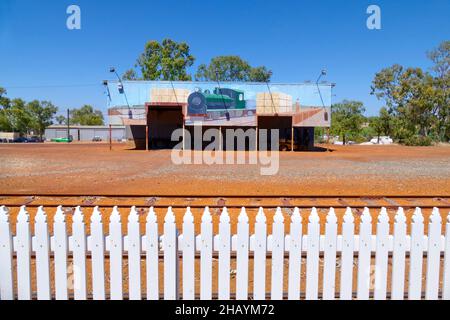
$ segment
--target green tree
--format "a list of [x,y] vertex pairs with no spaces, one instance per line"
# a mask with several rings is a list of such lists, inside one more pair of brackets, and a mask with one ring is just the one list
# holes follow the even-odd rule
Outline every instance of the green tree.
[[255,82],[270,82],[272,75],[273,74],[271,70],[269,70],[264,66],[259,66],[261,67],[252,68],[249,75],[250,81]]
[[363,115],[365,109],[362,102],[345,100],[340,103],[334,104],[332,110],[332,117],[331,132],[335,135],[339,135],[342,139],[344,146],[347,142],[347,139],[356,139],[360,135],[362,130],[362,126],[365,121],[365,117]]
[[450,141],[450,63],[450,41],[443,41],[438,47],[427,53],[428,58],[432,61],[434,65],[431,69],[434,75],[433,81],[434,93],[434,104],[435,124],[435,128],[437,139],[441,141]]
[[7,92],[5,88],[0,87],[0,107],[3,108],[7,108],[9,105],[10,101],[6,96]]
[[68,124],[67,123],[67,119],[66,117],[62,115],[59,115],[55,117],[56,122],[60,125]]
[[214,58],[210,61],[209,65],[201,64],[198,68],[195,78],[198,81],[241,81],[264,82],[269,82],[273,72],[263,66],[255,68],[251,67],[249,63],[238,56],[219,56]]
[[367,120],[369,120],[369,127],[375,134],[379,144],[380,140],[380,136],[382,136],[384,132],[383,129],[382,122],[380,118],[381,117],[375,116],[377,117],[371,117]]
[[70,111],[71,118],[70,120],[70,124],[81,125],[104,125],[104,118],[102,112],[99,110],[94,110],[92,106],[88,105],[84,105],[84,106],[78,109],[74,109]]
[[448,78],[450,75],[450,41],[448,40],[441,43],[438,47],[427,53],[428,58],[434,63],[432,70],[436,73],[439,78]]
[[4,88],[0,87],[0,131],[11,131],[11,129],[8,117],[8,111],[7,111],[10,106],[10,101],[6,96],[7,92]]
[[128,70],[123,74],[122,79],[125,80],[138,80],[138,78],[135,70],[134,69],[130,69]]
[[133,69],[128,70],[124,75],[124,80],[136,80],[140,79],[145,80],[160,80],[183,81],[188,81],[192,79],[190,75],[187,73],[187,69],[193,65],[195,58],[190,53],[190,49],[187,43],[183,42],[176,42],[170,39],[165,39],[160,43],[154,40],[147,42],[144,51],[139,57],[135,66],[140,69],[141,76],[138,77],[137,72]]
[[417,135],[426,136],[430,135],[436,115],[436,89],[433,83],[433,77],[419,68],[409,68],[405,69],[401,66],[395,65],[377,73],[372,84],[372,89],[371,93],[376,95],[378,99],[383,99],[388,107],[388,111],[395,119],[396,128],[393,130],[395,137],[401,140],[407,139]]
[[419,68],[404,68],[399,65],[394,65],[377,73],[372,83],[371,91],[377,98],[386,102],[391,119],[392,127],[391,131],[395,138],[401,141],[416,141],[420,143],[432,139],[436,141],[450,141],[450,41],[445,41],[435,49],[427,53],[428,58],[433,62],[431,73],[426,72]]
[[30,124],[31,128],[35,131],[35,134],[39,135],[42,140],[43,134],[44,136],[45,129],[53,123],[52,120],[58,109],[51,102],[45,101],[40,102],[36,100],[28,103],[27,107],[31,120]]
[[27,134],[31,131],[33,119],[25,101],[21,99],[13,99],[10,106],[7,110],[7,117],[9,125],[9,131],[17,132],[21,134]]

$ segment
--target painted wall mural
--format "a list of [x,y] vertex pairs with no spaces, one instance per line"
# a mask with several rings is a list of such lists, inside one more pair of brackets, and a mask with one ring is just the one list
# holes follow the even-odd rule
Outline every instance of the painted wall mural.
[[302,84],[251,83],[225,82],[218,83],[210,82],[176,82],[154,81],[125,81],[123,85],[123,90],[118,90],[120,84],[116,82],[110,82],[108,86],[110,98],[108,107],[118,107],[126,105],[128,100],[129,106],[149,105],[149,107],[158,107],[178,105],[182,105],[186,120],[186,125],[190,125],[196,122],[201,122],[205,125],[238,126],[256,126],[256,116],[284,115],[293,117],[294,126],[303,127],[330,127],[331,111],[332,85],[327,83],[317,85],[308,83]]

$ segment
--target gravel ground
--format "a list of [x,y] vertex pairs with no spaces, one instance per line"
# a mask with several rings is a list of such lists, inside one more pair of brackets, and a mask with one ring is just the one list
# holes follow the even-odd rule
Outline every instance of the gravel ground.
[[23,145],[0,145],[0,193],[67,193],[98,194],[207,194],[214,195],[239,194],[258,195],[263,194],[284,195],[289,194],[326,195],[354,194],[361,195],[407,195],[411,194],[424,195],[450,194],[450,147],[354,146],[332,146],[333,152],[280,152],[279,170],[277,174],[270,176],[261,176],[261,165],[176,165],[172,163],[170,150],[153,151],[149,152],[130,150],[124,145],[114,145],[112,153],[106,144],[74,144],[70,145],[54,144],[25,144]]

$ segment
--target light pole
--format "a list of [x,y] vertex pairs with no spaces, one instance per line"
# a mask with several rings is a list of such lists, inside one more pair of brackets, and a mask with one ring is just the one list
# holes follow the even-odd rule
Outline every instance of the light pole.
[[[321,101],[323,108],[325,109],[325,106],[321,92],[319,84],[319,82],[322,77],[327,75],[327,70],[323,68],[316,82],[316,84]],[[329,138],[330,132],[330,128],[327,128],[327,149],[328,153],[330,151],[329,147],[329,143],[330,137]],[[324,109],[325,115],[327,114]]]
[[133,119],[133,116],[131,108],[129,104],[127,96],[125,92],[123,83],[121,78],[114,67],[110,67],[110,72],[115,74],[117,76],[119,83],[118,87],[119,93],[124,94],[125,98],[128,108],[128,113],[129,119]]
[[316,85],[318,85],[320,80],[322,76],[326,76],[327,74],[327,70],[325,69],[323,69],[320,74],[316,82]]
[[70,143],[70,109],[67,109],[67,142]]

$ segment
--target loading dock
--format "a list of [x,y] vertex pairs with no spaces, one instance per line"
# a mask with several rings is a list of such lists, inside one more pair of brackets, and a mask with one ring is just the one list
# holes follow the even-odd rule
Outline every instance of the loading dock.
[[187,105],[176,103],[148,103],[146,106],[147,113],[146,136],[147,141],[146,142],[147,150],[166,148],[174,148],[179,142],[172,142],[172,134],[175,130],[184,128],[184,111]]

